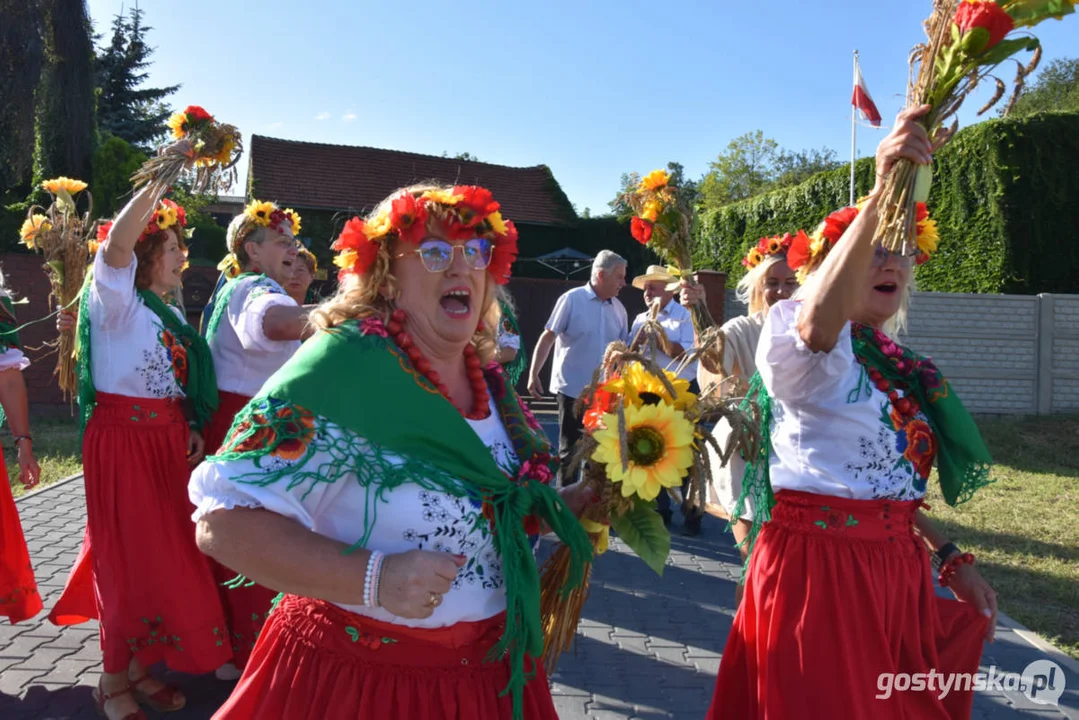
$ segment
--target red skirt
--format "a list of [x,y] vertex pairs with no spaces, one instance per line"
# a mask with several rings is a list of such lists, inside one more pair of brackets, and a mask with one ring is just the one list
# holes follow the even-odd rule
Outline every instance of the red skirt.
[[[512,706],[509,694],[499,697],[509,681],[508,664],[483,662],[487,651],[501,638],[504,614],[481,622],[461,623],[440,629],[418,629],[378,622],[346,611],[328,603],[287,595],[269,618],[249,664],[230,698],[214,716],[215,720],[344,720],[398,718],[413,720],[509,720]],[[524,720],[558,720],[542,665],[534,664],[534,676],[523,692]]]
[[[233,662],[240,670],[245,667],[268,615],[277,592],[257,584],[232,588],[224,586],[239,574],[210,558],[211,568],[219,589],[220,598],[225,611],[233,654]],[[218,452],[224,442],[235,417],[252,398],[225,391],[219,391],[219,407],[206,430],[205,439],[207,456]]]
[[192,674],[209,673],[231,659],[224,616],[207,558],[197,549],[191,517],[194,509],[188,498],[187,425],[179,402],[97,393],[97,405],[84,434],[84,472],[87,512],[87,528],[84,544],[61,597],[48,617],[56,624],[74,624],[96,616],[99,620],[105,673],[125,672],[133,655],[147,666],[163,661],[174,670]]
[[781,490],[770,521],[764,525],[752,555],[743,600],[724,650],[708,718],[783,720],[811,716],[866,720],[970,718],[973,691],[929,692],[883,692],[889,678],[880,679],[883,673],[977,673],[988,620],[971,605],[936,596],[927,551],[913,532],[914,513],[921,503],[856,500]]
[[31,618],[42,609],[42,601],[38,591],[19,516],[13,497],[3,455],[0,450],[0,616],[6,616],[12,624]]

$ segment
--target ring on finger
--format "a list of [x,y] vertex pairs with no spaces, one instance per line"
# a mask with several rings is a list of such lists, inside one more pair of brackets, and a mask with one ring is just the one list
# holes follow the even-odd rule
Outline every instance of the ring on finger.
[[436,593],[431,592],[428,599],[427,606],[433,608],[438,607],[442,601],[442,596]]

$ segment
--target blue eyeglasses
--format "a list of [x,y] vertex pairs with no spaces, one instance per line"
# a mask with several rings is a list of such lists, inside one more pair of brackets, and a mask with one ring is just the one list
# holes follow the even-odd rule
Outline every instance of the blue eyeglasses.
[[452,263],[456,249],[460,248],[466,263],[470,269],[481,270],[487,268],[491,260],[493,246],[490,240],[482,238],[473,238],[460,245],[455,245],[443,240],[432,238],[423,241],[415,248],[399,253],[395,257],[400,258],[413,254],[418,254],[423,265],[428,272],[443,272],[449,268]]

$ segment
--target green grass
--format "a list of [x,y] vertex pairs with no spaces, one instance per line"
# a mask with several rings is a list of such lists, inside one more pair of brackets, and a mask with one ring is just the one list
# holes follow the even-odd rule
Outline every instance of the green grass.
[[[39,488],[80,472],[82,468],[82,460],[77,420],[64,420],[32,421],[33,444],[35,456],[41,468]],[[19,481],[19,467],[15,453],[9,441],[5,442],[4,455],[9,480],[15,497],[23,495],[26,491]]]
[[960,547],[975,554],[979,571],[997,592],[999,608],[1073,657],[1079,658],[1079,417],[1058,416],[1011,420],[986,420],[978,422],[997,463],[992,474],[996,482],[980,490],[972,500],[953,509],[945,504],[935,483],[927,501],[933,506],[930,515]]

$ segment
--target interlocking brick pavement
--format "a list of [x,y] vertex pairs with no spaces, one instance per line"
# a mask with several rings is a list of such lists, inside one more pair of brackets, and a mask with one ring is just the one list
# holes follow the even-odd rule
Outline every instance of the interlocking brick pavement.
[[[704,534],[693,539],[681,536],[676,515],[671,557],[661,579],[616,540],[597,564],[574,651],[564,655],[551,679],[555,705],[564,720],[659,719],[697,720],[703,716],[710,701],[722,650],[733,619],[734,581],[739,571],[737,554],[720,522],[706,517]],[[90,694],[101,670],[96,623],[60,629],[46,622],[44,612],[33,620],[13,626],[0,624],[0,720],[62,720],[96,718]],[[18,506],[47,611],[60,593],[81,541],[85,518],[82,482],[78,478],[20,499]],[[1005,618],[996,643],[985,647],[982,670],[995,666],[1002,672],[1021,672],[1031,661],[1053,657],[1063,664],[1068,687],[1059,707],[1039,707],[1017,692],[977,694],[973,720],[1006,720],[1026,718],[1079,718],[1079,674],[1074,663],[1051,656],[1023,638],[1023,629]],[[232,686],[209,676],[168,675],[186,693],[190,704],[182,711],[168,715],[173,720],[206,720],[227,696]]]

